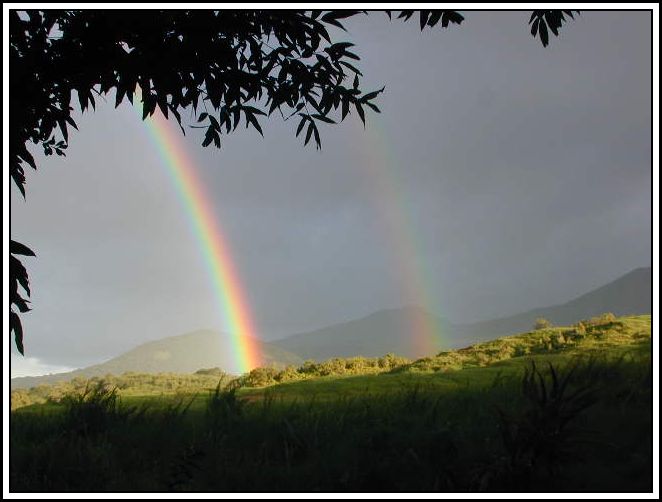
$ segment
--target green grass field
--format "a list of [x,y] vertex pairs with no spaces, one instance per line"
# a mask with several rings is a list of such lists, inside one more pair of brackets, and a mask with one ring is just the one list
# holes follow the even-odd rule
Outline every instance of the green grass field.
[[[129,385],[119,390],[98,379],[85,396],[79,388],[38,404],[25,405],[12,412],[10,432],[10,490],[20,492],[78,491],[357,492],[474,492],[478,491],[591,492],[644,492],[652,490],[652,388],[650,315],[617,319],[607,316],[570,327],[536,330],[415,361],[397,360],[397,364],[381,364],[377,361],[339,360],[276,371],[271,369],[233,380],[215,375],[216,391],[211,380],[200,380],[200,387],[168,385],[159,393],[152,379],[147,393]],[[146,380],[135,377],[133,381],[144,387]],[[31,393],[22,391],[23,404]],[[357,373],[364,364],[367,374]]]

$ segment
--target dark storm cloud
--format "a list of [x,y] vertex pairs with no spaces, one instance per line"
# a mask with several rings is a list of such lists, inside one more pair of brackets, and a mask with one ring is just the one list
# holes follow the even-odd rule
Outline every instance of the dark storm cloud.
[[[380,117],[368,116],[368,132],[354,120],[322,130],[323,151],[306,148],[294,136],[295,123],[265,122],[265,139],[245,129],[226,138],[222,150],[199,148],[200,138],[191,132],[184,140],[213,199],[261,332],[266,338],[345,320],[405,302],[383,207],[392,203],[374,188],[380,184],[361,163],[379,157],[390,164],[410,233],[423,260],[422,271],[433,310],[459,322],[509,314],[570,299],[650,261],[651,199],[650,120],[651,38],[649,13],[585,13],[545,49],[528,35],[526,13],[467,13],[463,26],[420,33],[415,23],[390,22],[379,14],[353,20],[344,38],[356,42],[367,89],[386,85]],[[39,173],[29,173],[27,204],[12,192],[12,236],[36,249],[39,258],[27,261],[34,289],[34,311],[25,317],[27,353],[47,363],[73,366],[108,357],[144,341],[220,324],[206,272],[179,200],[143,127],[129,107],[113,111],[112,103],[81,119],[66,159],[41,159]],[[377,120],[387,152],[372,137]]]

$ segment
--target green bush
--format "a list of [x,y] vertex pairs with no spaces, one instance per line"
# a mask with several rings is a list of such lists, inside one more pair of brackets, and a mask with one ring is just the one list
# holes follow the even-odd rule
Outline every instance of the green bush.
[[541,318],[536,319],[534,326],[534,329],[538,330],[551,328],[552,324],[549,320],[546,319],[541,317]]
[[275,378],[279,372],[277,369],[269,367],[260,367],[252,370],[244,377],[244,385],[251,387],[260,387],[274,384],[277,380]]
[[11,392],[10,400],[10,404],[11,410],[14,410],[26,406],[43,402],[45,402],[41,399],[39,399],[30,394],[29,391],[22,389]]
[[218,367],[213,367],[215,368],[203,368],[198,370],[193,374],[198,375],[219,376],[225,376],[226,374],[223,370]]
[[606,326],[618,322],[616,317],[612,312],[607,312],[591,318],[587,320],[581,321],[589,328],[593,328]]
[[411,362],[407,359],[390,353],[380,358],[367,358],[359,356],[350,358],[333,358],[319,363],[313,360],[307,360],[300,367],[289,366],[282,370],[271,368],[257,368],[241,377],[241,385],[249,387],[259,387],[273,384],[319,377],[348,375],[371,374],[391,371],[398,368],[402,368]]

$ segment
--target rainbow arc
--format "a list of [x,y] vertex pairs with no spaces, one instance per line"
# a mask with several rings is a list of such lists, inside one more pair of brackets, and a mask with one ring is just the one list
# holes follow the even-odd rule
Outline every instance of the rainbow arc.
[[[230,248],[213,204],[198,176],[195,164],[187,153],[179,132],[158,110],[144,121],[146,127],[188,216],[193,235],[198,243],[208,271],[218,307],[231,340],[236,372],[244,373],[262,364],[262,355],[248,303],[240,281],[238,270],[232,259]],[[408,214],[406,201],[399,189],[397,166],[382,128],[378,125],[369,134],[368,144],[361,147],[364,157],[361,163],[372,183],[376,204],[384,230],[390,238],[394,261],[404,296],[409,304],[425,307],[432,305],[421,253],[417,252],[419,239],[414,234],[412,222]],[[410,334],[413,350],[420,355],[431,355],[440,348],[442,331],[433,318],[416,309],[411,309]]]
[[235,363],[234,372],[243,373],[261,365],[262,360],[260,348],[249,307],[229,245],[211,199],[205,189],[197,173],[196,166],[187,152],[179,133],[158,110],[145,120],[146,127],[181,201],[188,218],[192,232],[199,246],[209,274],[217,305],[225,323],[225,329],[230,337]]

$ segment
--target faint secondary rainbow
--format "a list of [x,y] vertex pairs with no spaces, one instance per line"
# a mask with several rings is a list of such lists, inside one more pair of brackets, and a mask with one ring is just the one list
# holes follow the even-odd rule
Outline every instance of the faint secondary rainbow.
[[368,140],[360,142],[361,165],[368,177],[368,181],[374,194],[374,199],[385,234],[388,239],[400,289],[409,306],[422,307],[435,317],[429,316],[416,309],[410,309],[409,323],[413,352],[419,356],[432,356],[442,348],[443,333],[433,310],[434,304],[428,279],[431,274],[427,273],[422,240],[416,233],[412,215],[399,179],[397,158],[385,131],[379,122],[379,118],[374,115],[367,123],[366,129],[356,137],[364,139],[368,134]]
[[[213,204],[205,191],[197,174],[195,165],[187,152],[178,132],[158,110],[151,116],[144,120],[146,127],[188,215],[191,229],[199,245],[207,267],[217,303],[225,323],[225,328],[230,336],[236,370],[242,373],[261,365],[261,356],[252,319],[241,285],[236,267],[231,258],[230,249],[219,221],[215,215]],[[141,114],[143,110],[137,104],[140,99],[135,99],[136,107]]]

